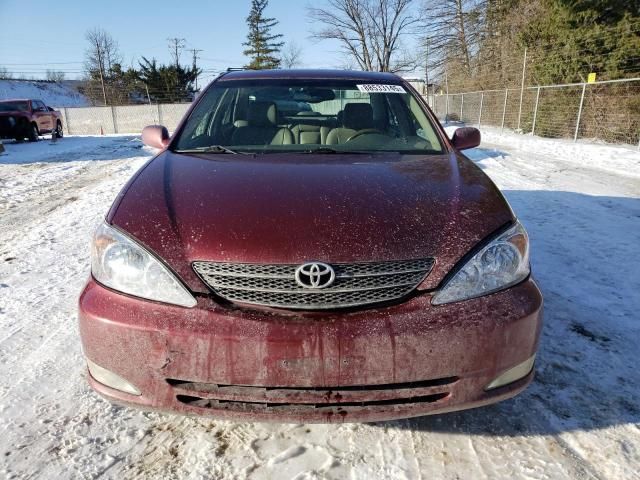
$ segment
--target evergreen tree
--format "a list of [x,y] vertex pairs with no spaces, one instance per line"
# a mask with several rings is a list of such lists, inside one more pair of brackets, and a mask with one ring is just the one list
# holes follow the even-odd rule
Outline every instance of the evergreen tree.
[[533,65],[532,71],[535,83],[543,84],[576,81],[585,81],[588,72],[597,72],[600,78],[619,78],[635,76],[638,72],[638,53],[640,49],[640,17],[638,13],[638,3],[630,0],[542,0],[542,14],[532,19],[520,30],[520,42],[538,55],[539,61]]
[[264,18],[263,13],[268,5],[268,0],[252,0],[250,13],[246,20],[249,27],[249,32],[247,36],[247,42],[242,44],[248,48],[242,53],[251,58],[250,63],[245,67],[251,69],[270,69],[279,68],[280,64],[279,52],[284,43],[276,40],[282,38],[283,34],[272,34],[271,29],[279,23],[275,18]]
[[138,75],[139,80],[143,82],[148,89],[149,95],[153,101],[165,103],[192,101],[195,91],[194,84],[197,77],[201,70],[194,66],[190,67],[185,67],[181,65],[158,65],[155,59],[149,60],[143,56]]
[[543,85],[586,81],[587,73],[596,72],[599,80],[637,76],[640,45],[639,0],[425,0],[426,29],[430,48],[430,67],[439,68],[442,84],[445,70],[448,74],[448,86],[454,90],[494,89],[507,86],[515,87],[521,84],[523,49],[527,48],[527,62],[525,83],[529,85]]

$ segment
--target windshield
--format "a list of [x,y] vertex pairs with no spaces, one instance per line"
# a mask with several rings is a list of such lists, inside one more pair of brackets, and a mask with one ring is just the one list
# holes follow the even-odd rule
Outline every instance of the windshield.
[[328,82],[310,81],[261,80],[257,81],[221,81],[208,89],[189,117],[174,146],[175,151],[213,151],[217,153],[272,152],[314,152],[331,153],[352,152],[356,153],[397,152],[409,154],[442,153],[443,148],[433,126],[418,100],[401,85],[375,84],[353,81]]
[[8,112],[9,111],[29,111],[28,102],[24,101],[15,101],[13,102],[0,102],[0,111]]

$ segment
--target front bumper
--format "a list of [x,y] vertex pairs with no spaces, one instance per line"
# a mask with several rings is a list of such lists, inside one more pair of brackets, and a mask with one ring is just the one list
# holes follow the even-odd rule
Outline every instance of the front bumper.
[[90,280],[81,296],[79,315],[81,337],[86,358],[132,383],[142,394],[133,395],[109,388],[89,376],[92,387],[110,400],[145,408],[249,421],[340,422],[389,420],[476,407],[512,397],[525,388],[533,377],[533,372],[508,385],[488,391],[484,388],[504,371],[527,360],[536,352],[542,321],[542,297],[531,278],[509,290],[455,304],[431,306],[429,294],[417,296],[399,305],[347,313],[298,313],[224,308],[206,297],[199,298],[197,307],[188,309],[146,301],[113,292]]

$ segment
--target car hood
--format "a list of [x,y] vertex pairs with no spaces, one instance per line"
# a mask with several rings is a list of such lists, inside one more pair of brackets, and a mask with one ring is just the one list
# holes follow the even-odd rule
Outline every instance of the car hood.
[[194,291],[207,291],[192,269],[191,263],[197,260],[254,263],[301,263],[312,260],[330,262],[353,262],[399,260],[435,257],[437,263],[423,287],[434,289],[456,262],[480,241],[513,219],[510,208],[496,187],[483,172],[465,157],[453,153],[429,156],[403,155],[341,155],[281,154],[245,155],[212,154],[194,155],[165,151],[152,160],[126,186],[108,215],[108,221],[134,237],[166,261]]

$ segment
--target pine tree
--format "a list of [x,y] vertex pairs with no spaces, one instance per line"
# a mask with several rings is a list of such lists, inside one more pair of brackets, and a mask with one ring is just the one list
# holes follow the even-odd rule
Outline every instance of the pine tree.
[[638,71],[637,56],[640,46],[640,16],[638,12],[637,1],[621,0],[576,0],[569,2],[562,0],[540,0],[543,7],[542,14],[532,19],[519,31],[521,43],[529,47],[530,51],[538,55],[539,62],[533,64],[531,69],[535,83],[542,84],[585,81],[588,72],[597,72],[600,79],[612,79],[636,76]]
[[285,42],[277,42],[284,35],[280,34],[271,34],[271,29],[279,23],[275,18],[264,18],[263,13],[268,4],[268,0],[252,0],[250,13],[246,20],[249,27],[249,32],[247,36],[247,42],[242,44],[248,48],[242,53],[251,58],[251,62],[245,67],[251,69],[273,69],[280,67],[280,58],[277,56]]
[[194,67],[184,67],[180,65],[158,65],[155,59],[150,60],[143,56],[138,75],[138,79],[147,87],[150,98],[154,101],[167,103],[191,101],[195,93],[194,83],[201,70]]

